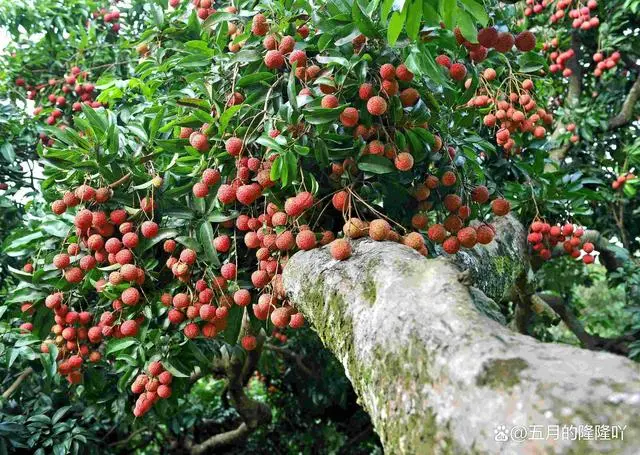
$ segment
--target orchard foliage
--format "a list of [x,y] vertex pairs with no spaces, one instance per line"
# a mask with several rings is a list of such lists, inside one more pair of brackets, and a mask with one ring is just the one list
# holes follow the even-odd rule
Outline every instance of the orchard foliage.
[[[585,12],[574,2],[529,1],[505,8],[470,0],[429,2],[366,2],[333,0],[315,6],[303,1],[235,2],[137,1],[126,7],[79,1],[38,3],[35,10],[0,8],[15,42],[7,55],[1,86],[8,100],[20,107],[33,102],[33,114],[21,124],[10,123],[11,139],[0,146],[6,161],[37,160],[44,168],[39,188],[48,205],[4,240],[4,252],[25,267],[11,267],[15,281],[2,308],[10,308],[15,346],[9,355],[9,368],[20,354],[33,361],[38,355],[29,346],[38,343],[48,372],[56,372],[91,395],[104,377],[118,385],[108,396],[120,412],[128,407],[137,418],[153,409],[162,417],[184,407],[191,375],[233,358],[246,359],[269,342],[281,342],[306,323],[282,286],[282,270],[293,253],[329,244],[333,259],[349,261],[352,240],[365,236],[402,243],[429,257],[491,244],[495,234],[491,220],[512,211],[529,226],[532,258],[554,260],[564,254],[585,264],[596,262],[597,249],[585,234],[583,224],[623,240],[615,255],[627,260],[637,244],[638,227],[623,223],[637,211],[635,170],[640,156],[640,144],[632,118],[612,129],[609,120],[618,116],[638,65],[631,44],[618,38],[630,20],[626,9],[590,1]],[[19,171],[3,173],[2,202],[24,184]],[[581,40],[580,34],[598,34],[598,38]],[[576,17],[571,24],[558,10]],[[33,39],[39,25],[45,37]]]

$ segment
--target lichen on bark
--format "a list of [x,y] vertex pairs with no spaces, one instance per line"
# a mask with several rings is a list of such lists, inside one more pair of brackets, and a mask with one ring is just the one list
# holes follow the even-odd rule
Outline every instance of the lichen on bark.
[[[432,453],[495,453],[525,449],[535,453],[569,453],[577,447],[566,441],[497,442],[493,436],[496,425],[550,424],[557,423],[584,424],[586,416],[597,422],[626,425],[625,441],[616,446],[600,441],[585,442],[582,453],[595,453],[606,450],[616,453],[632,453],[637,447],[627,441],[640,438],[640,368],[625,358],[554,344],[545,344],[510,331],[501,324],[498,307],[484,292],[501,300],[523,271],[525,248],[521,243],[524,229],[513,220],[507,220],[505,229],[510,235],[500,237],[485,251],[471,252],[461,261],[444,258],[426,259],[407,247],[389,242],[376,242],[366,239],[353,242],[353,256],[347,261],[333,261],[326,248],[298,253],[291,258],[284,272],[284,283],[290,298],[305,315],[324,343],[341,361],[362,405],[370,415],[387,453],[399,454]],[[482,269],[503,275],[473,283],[474,289],[459,279],[463,269],[472,280]],[[484,265],[495,258],[494,253],[504,258],[493,268]]]

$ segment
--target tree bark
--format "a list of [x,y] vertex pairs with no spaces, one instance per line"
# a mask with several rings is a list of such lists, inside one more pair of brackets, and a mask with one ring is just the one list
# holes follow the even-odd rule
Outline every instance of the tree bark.
[[[496,224],[499,235],[492,244],[450,257],[426,259],[404,245],[367,239],[353,241],[353,256],[345,261],[333,261],[326,247],[293,255],[284,271],[284,283],[291,301],[302,311],[325,344],[342,363],[388,454],[493,453],[637,453],[640,439],[640,367],[632,361],[607,353],[589,351],[558,344],[546,344],[506,329],[496,301],[508,297],[513,286],[526,270],[525,229],[515,220],[507,216]],[[624,428],[624,440],[570,440],[566,437],[514,441],[510,430],[521,425],[531,430],[531,425],[549,426],[620,425]]]

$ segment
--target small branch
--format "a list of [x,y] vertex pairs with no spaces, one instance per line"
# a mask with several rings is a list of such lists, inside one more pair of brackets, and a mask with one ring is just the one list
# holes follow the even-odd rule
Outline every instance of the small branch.
[[7,399],[11,397],[11,396],[17,389],[21,384],[34,370],[30,366],[23,371],[9,387],[2,395],[2,399]]
[[138,434],[143,432],[147,430],[149,428],[145,427],[142,427],[130,433],[129,436],[122,440],[116,441],[107,445],[110,447],[126,444]]
[[269,350],[276,352],[286,357],[294,360],[298,366],[303,372],[309,376],[314,377],[317,375],[303,363],[304,356],[296,353],[288,349],[280,347],[270,344],[265,344],[264,347]]
[[129,172],[119,179],[109,185],[109,188],[113,189],[127,182],[131,177],[131,173]]
[[635,81],[630,90],[623,104],[619,114],[610,120],[609,125],[609,131],[625,125],[631,120],[634,108],[640,97],[640,76]]
[[193,455],[199,455],[205,453],[213,453],[209,452],[224,446],[228,446],[245,439],[251,432],[248,426],[244,423],[243,423],[235,429],[215,435],[201,443],[190,447],[190,453]]

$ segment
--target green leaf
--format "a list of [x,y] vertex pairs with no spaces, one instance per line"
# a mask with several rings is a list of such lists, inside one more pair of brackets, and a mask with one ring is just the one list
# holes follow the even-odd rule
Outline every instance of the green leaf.
[[395,167],[391,161],[387,158],[382,156],[374,155],[365,155],[359,160],[357,164],[359,169],[368,172],[375,174],[384,174],[396,171]]
[[225,132],[228,125],[230,121],[237,112],[245,106],[243,103],[239,105],[235,105],[230,107],[224,111],[219,120],[219,134],[223,134]]
[[420,30],[420,26],[422,18],[422,14],[423,0],[413,0],[409,8],[408,18],[406,22],[406,31],[408,36],[413,40],[417,39]]
[[107,343],[106,354],[108,355],[118,351],[123,350],[138,343],[138,340],[134,338],[123,338],[119,339],[112,339]]
[[371,19],[362,8],[358,0],[353,0],[351,10],[353,22],[355,23],[361,33],[370,38],[379,38],[380,36],[372,20]]
[[15,159],[16,156],[14,150],[13,146],[8,142],[4,142],[0,147],[0,153],[5,159],[8,163],[12,163]]
[[489,17],[484,7],[479,3],[474,0],[459,0],[462,4],[465,9],[484,27],[486,27],[489,21]]
[[154,138],[156,137],[159,128],[164,116],[166,108],[163,105],[154,118],[151,122],[150,127],[150,133],[149,137],[153,139]]
[[457,4],[456,0],[440,0],[440,14],[446,27],[449,29],[453,29],[456,24],[456,16]]
[[177,362],[171,362],[163,360],[162,363],[163,367],[168,371],[175,377],[187,378],[189,375],[184,373],[177,368],[173,364]]
[[287,85],[287,95],[289,99],[289,103],[294,110],[297,110],[298,108],[296,97],[296,89],[295,74],[295,70],[297,66],[297,61],[291,69]]
[[458,19],[457,23],[463,36],[469,41],[473,43],[477,42],[477,30],[474,22],[471,16],[467,12],[463,10],[458,10]]
[[260,82],[269,82],[275,78],[274,74],[270,72],[259,72],[257,73],[253,73],[242,77],[237,81],[236,85],[241,88]]
[[200,225],[199,232],[199,240],[203,248],[206,258],[213,266],[217,267],[221,266],[215,249],[213,245],[214,235],[212,227],[210,221],[205,221]]
[[387,33],[387,40],[392,47],[396,42],[404,26],[407,14],[407,5],[406,3],[401,12],[394,12],[391,17],[388,28]]

